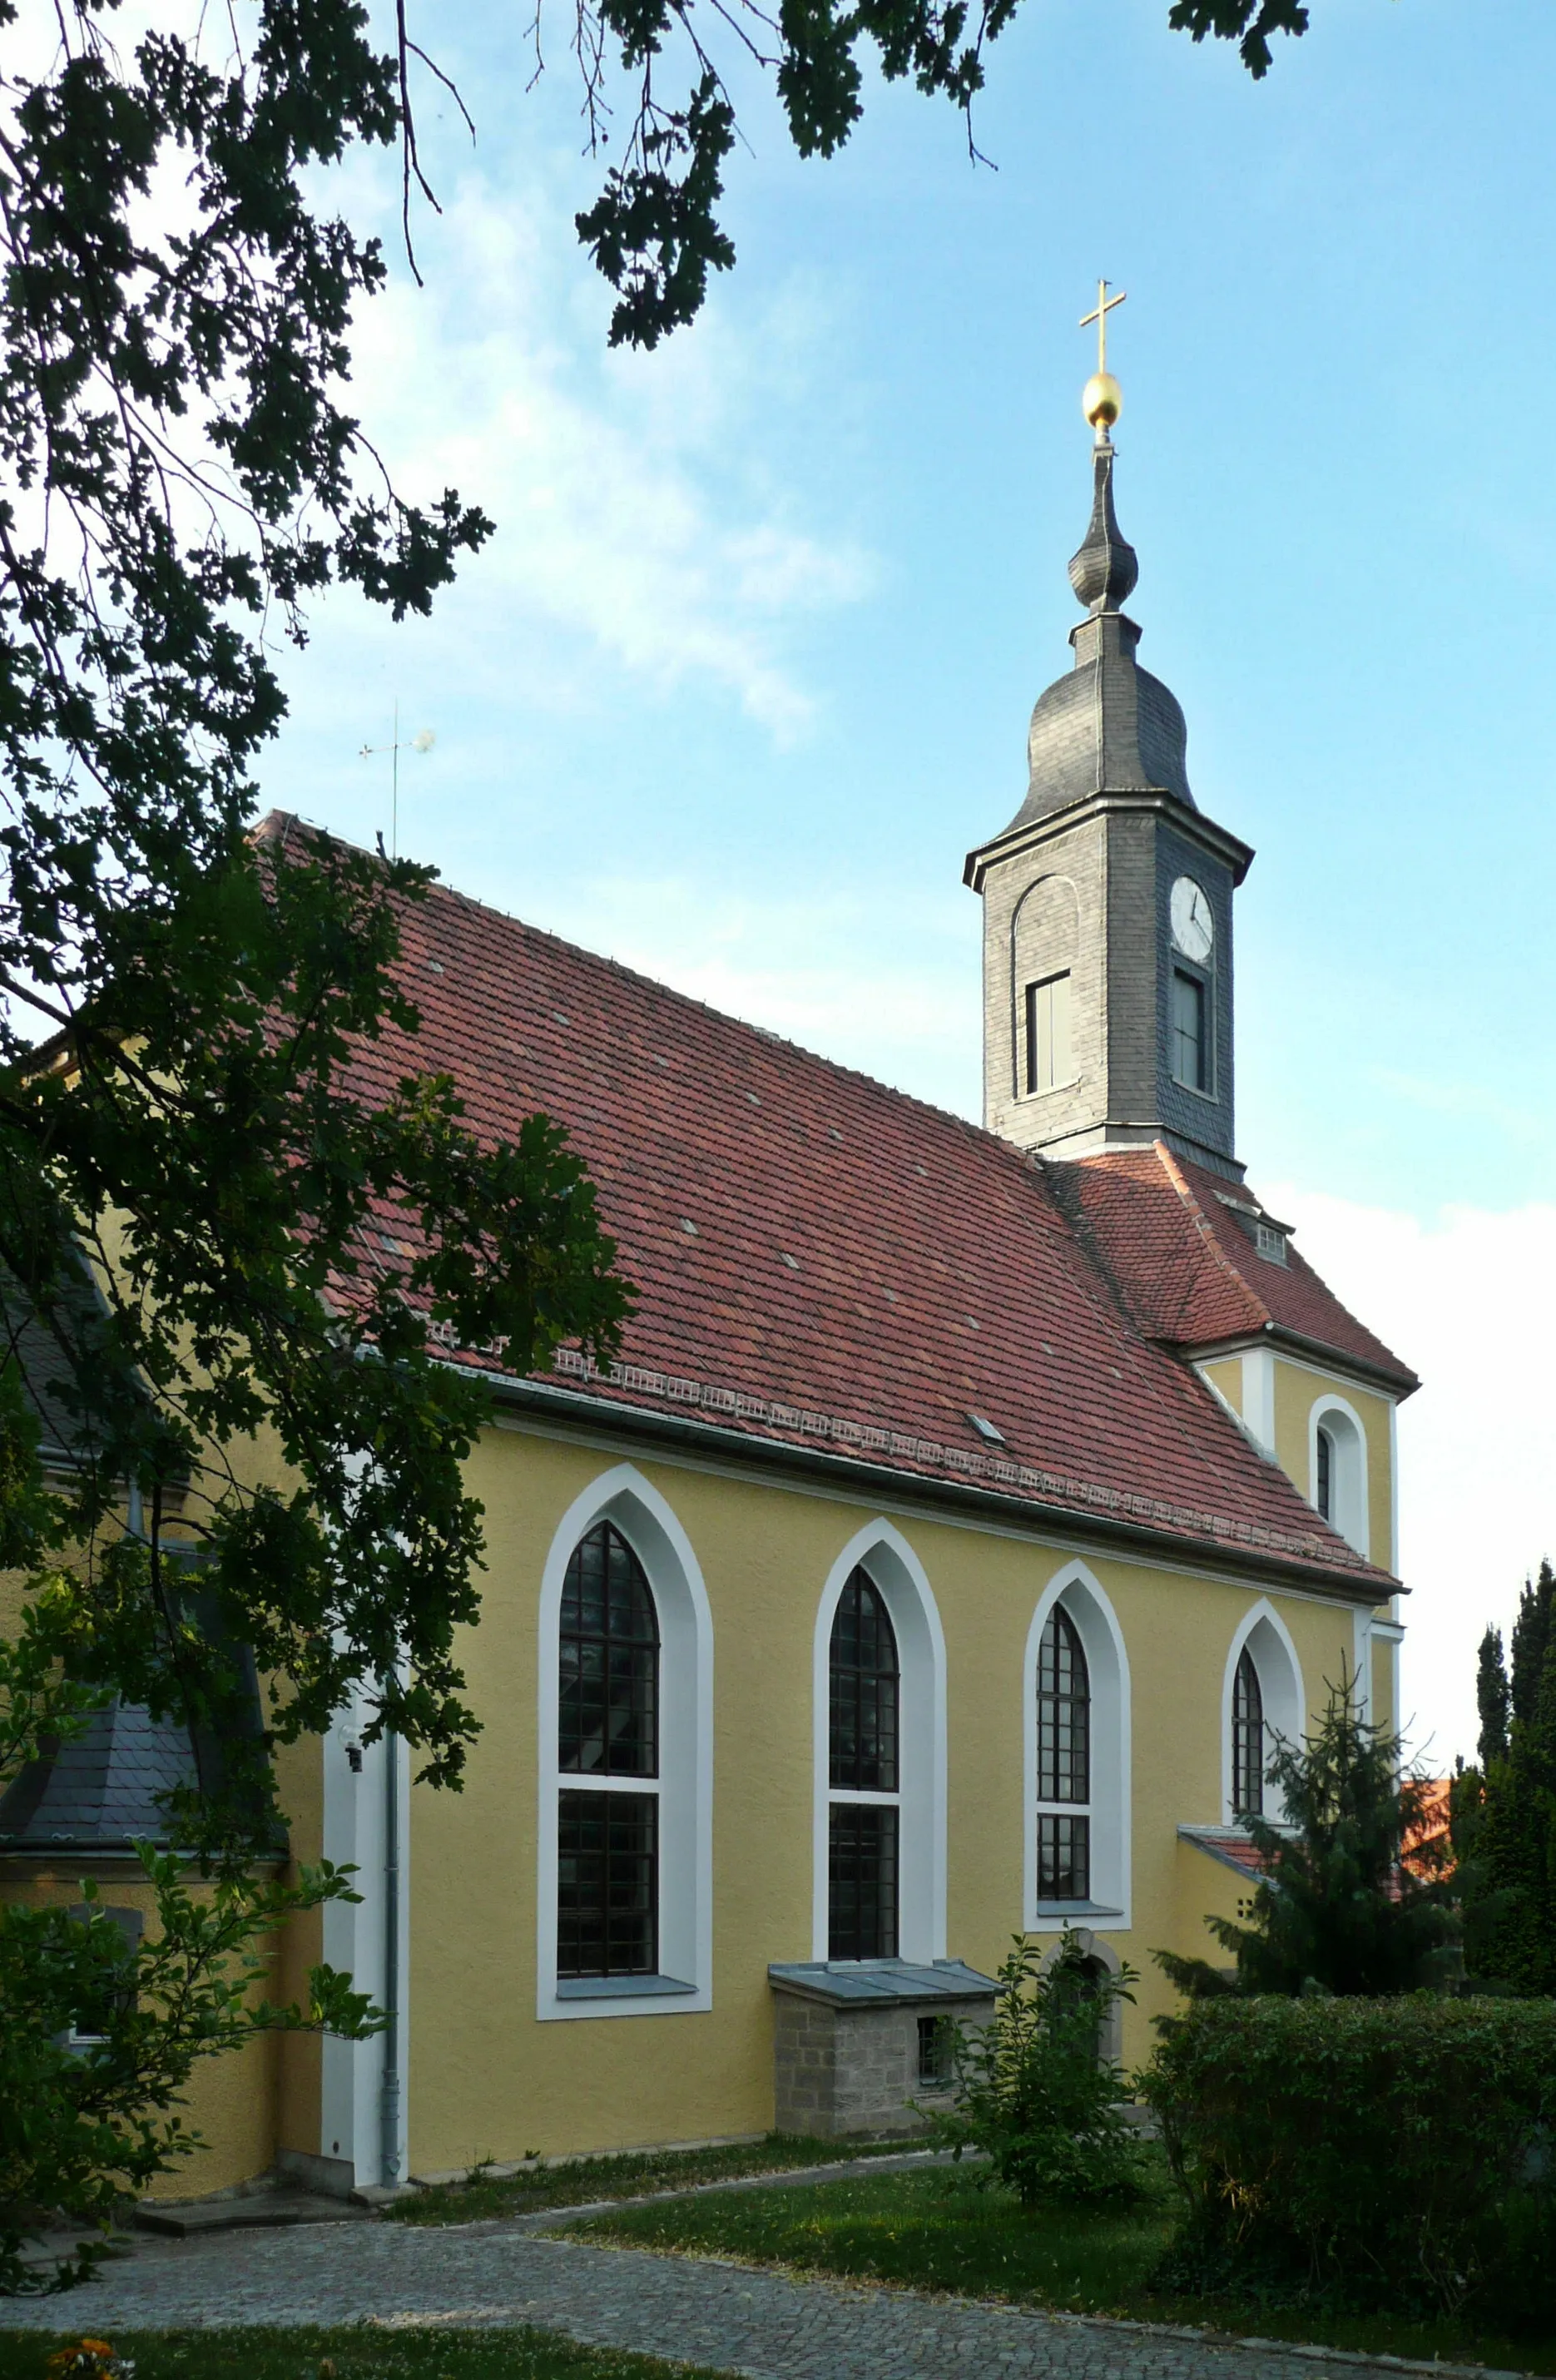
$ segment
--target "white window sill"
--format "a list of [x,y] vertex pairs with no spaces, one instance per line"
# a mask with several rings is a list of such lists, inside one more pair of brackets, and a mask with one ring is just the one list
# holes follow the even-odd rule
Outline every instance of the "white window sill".
[[697,1985],[657,1973],[590,1977],[569,1977],[558,1979],[554,1988],[558,2000],[605,2000],[650,1997],[696,1996]]
[[1037,1915],[1041,1920],[1070,1917],[1119,1919],[1124,1914],[1121,1907],[1087,1900],[1039,1900],[1037,1904]]

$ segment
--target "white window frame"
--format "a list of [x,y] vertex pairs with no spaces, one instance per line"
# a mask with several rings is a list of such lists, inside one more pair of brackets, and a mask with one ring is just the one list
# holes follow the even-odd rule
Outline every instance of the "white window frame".
[[1309,1502],[1319,1510],[1319,1431],[1323,1427],[1330,1437],[1332,1451],[1331,1526],[1365,1559],[1370,1560],[1369,1492],[1367,1434],[1357,1410],[1339,1392],[1325,1389],[1314,1402],[1308,1415]]
[[[576,1499],[554,1535],[545,1563],[539,1603],[539,1770],[537,1859],[537,2016],[543,2022],[703,2012],[712,2006],[712,1621],[706,1589],[689,1538],[667,1500],[632,1464],[621,1464],[602,1475]],[[568,1561],[580,1540],[601,1520],[612,1521],[638,1554],[653,1596],[660,1636],[659,1777],[598,1779],[560,1772],[558,1762],[559,1643],[562,1599]],[[630,1978],[605,1978],[580,1995],[556,1975],[558,1793],[577,1789],[658,1794],[659,1976],[652,1990]]]
[[[814,1778],[812,1959],[828,1961],[830,1946],[829,1873],[830,1814],[833,1800],[894,1805],[899,1809],[898,1882],[898,1956],[924,1964],[946,1956],[946,1843],[947,1755],[944,1636],[936,1602],[922,1562],[902,1533],[881,1516],[864,1525],[843,1548],[827,1576],[817,1611],[813,1656]],[[881,1597],[895,1636],[899,1664],[898,1791],[895,1794],[832,1791],[830,1757],[831,1650],[836,1610],[848,1580],[857,1567],[863,1567]]]
[[[1055,1572],[1039,1601],[1027,1635],[1022,1672],[1024,1755],[1024,1929],[1028,1933],[1056,1932],[1080,1923],[1103,1922],[1112,1930],[1127,1930],[1132,1924],[1132,1742],[1130,1670],[1123,1631],[1105,1590],[1085,1561],[1072,1560]],[[1076,1630],[1087,1662],[1090,1699],[1088,1728],[1090,1800],[1086,1805],[1038,1803],[1038,1676],[1042,1636],[1051,1612],[1060,1603]],[[1039,1903],[1038,1897],[1038,1817],[1048,1815],[1087,1815],[1090,1821],[1090,1900]]]
[[[1300,1660],[1287,1625],[1269,1598],[1261,1598],[1245,1613],[1233,1636],[1224,1670],[1222,1703],[1222,1824],[1233,1828],[1241,1824],[1234,1806],[1234,1717],[1236,1671],[1245,1649],[1249,1653],[1259,1684],[1266,1737],[1266,1781],[1268,1786],[1268,1759],[1277,1738],[1293,1744],[1300,1743],[1307,1727],[1307,1705]],[[1268,1798],[1263,1815],[1276,1825],[1287,1823],[1287,1812]]]
[[[1042,874],[1027,886],[1013,908],[1008,931],[1011,1096],[1016,1101],[1039,1099],[1076,1086],[1082,1077],[1076,1047],[1075,986],[1078,965],[1080,903],[1076,882],[1066,874]],[[1027,989],[1062,975],[1070,978],[1066,1073],[1035,1092],[1027,1090]],[[1024,912],[1040,894],[1055,895],[1062,890],[1068,897],[1062,925],[1051,918],[1049,933],[1024,928]]]

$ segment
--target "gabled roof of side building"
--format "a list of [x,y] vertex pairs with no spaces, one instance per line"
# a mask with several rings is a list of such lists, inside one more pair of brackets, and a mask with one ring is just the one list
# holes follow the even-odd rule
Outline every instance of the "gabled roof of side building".
[[[1249,1186],[1211,1174],[1158,1142],[1147,1148],[1111,1152],[1054,1171],[1059,1198],[1140,1330],[1185,1351],[1268,1335],[1332,1357],[1338,1367],[1374,1377],[1397,1396],[1420,1385],[1411,1369],[1349,1312],[1303,1257]],[[1282,1237],[1280,1258],[1259,1254],[1254,1227],[1262,1220]]]
[[[403,912],[401,975],[422,1016],[414,1038],[388,1029],[357,1055],[355,1087],[385,1098],[407,1072],[448,1071],[479,1133],[509,1138],[537,1108],[566,1125],[597,1185],[603,1218],[639,1297],[619,1364],[604,1378],[565,1349],[556,1372],[577,1401],[698,1415],[728,1437],[828,1451],[891,1472],[1145,1530],[1157,1538],[1262,1556],[1341,1591],[1380,1598],[1392,1583],[1327,1527],[1280,1469],[1258,1454],[1199,1378],[1141,1324],[1054,1188],[1061,1172],[984,1131],[440,886]],[[261,832],[302,838],[310,832],[274,815]],[[383,1237],[397,1257],[406,1223],[386,1214]]]

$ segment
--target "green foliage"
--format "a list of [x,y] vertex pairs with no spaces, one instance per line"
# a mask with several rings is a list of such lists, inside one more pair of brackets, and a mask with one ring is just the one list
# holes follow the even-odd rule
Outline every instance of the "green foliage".
[[1556,2373],[1556,2314],[1513,2340],[1497,2319],[1407,2311],[1390,2295],[1380,2309],[1366,2313],[1270,2289],[1267,2272],[1234,2290],[1224,2266],[1212,2290],[1202,2289],[1204,2259],[1176,2285],[1167,2266],[1190,2261],[1169,2253],[1182,2229],[1182,2202],[1160,2146],[1142,2150],[1148,2193],[1135,2206],[1049,2206],[1036,2220],[1009,2192],[975,2186],[967,2168],[925,2168],[791,2187],[725,2191],[617,2208],[566,2226],[566,2237],[906,2288],[1050,2307],[1070,2314],[1122,2316],[1134,2321],[1208,2325],[1222,2338],[1249,2330],[1261,2338],[1326,2344],[1373,2359],[1392,2356],[1524,2372]]
[[1477,1693],[1481,1720],[1478,1767],[1460,1771],[1451,1794],[1452,1837],[1464,1900],[1465,1961],[1472,1978],[1486,1985],[1523,1995],[1556,1995],[1556,1575],[1547,1560],[1523,1591],[1512,1637],[1511,1674],[1505,1665],[1501,1634],[1489,1629],[1478,1651]]
[[1452,1880],[1437,1868],[1424,1876],[1401,1864],[1401,1850],[1421,1820],[1423,1787],[1401,1773],[1399,1740],[1362,1718],[1350,1681],[1342,1678],[1314,1733],[1298,1745],[1279,1744],[1268,1772],[1288,1816],[1284,1827],[1255,1815],[1246,1822],[1263,1865],[1247,1925],[1209,1916],[1206,1925],[1235,1960],[1234,1979],[1199,1961],[1159,1950],[1155,1956],[1180,1989],[1200,1999],[1234,1992],[1368,1996],[1408,1991],[1443,1978],[1455,1961]]
[[1077,2313],[1125,2313],[1161,2318],[1161,2307],[1146,2299],[1146,2278],[1171,2241],[1176,2202],[1159,2150],[1140,2152],[1147,2192],[1137,2203],[1046,2204],[1037,2216],[976,2167],[944,2165],[792,2186],[726,2192],[622,2207],[567,2225],[565,2237],[651,2248],[919,2289],[1037,2302]]
[[[0,1563],[22,1575],[22,1621],[0,1651],[0,1789],[115,1692],[188,1730],[201,1779],[168,1822],[216,1896],[190,1899],[173,1866],[156,1870],[157,1930],[131,1989],[99,1990],[110,1936],[36,1910],[5,1912],[4,2181],[11,2240],[53,2206],[89,2225],[188,2145],[175,2109],[194,2058],[236,2046],[257,2025],[363,2021],[322,1972],[310,2008],[249,2006],[257,1947],[285,1919],[342,1888],[322,1872],[283,1890],[247,1873],[277,1846],[269,1753],[360,1694],[371,1738],[392,1727],[435,1783],[457,1784],[473,1728],[454,1644],[478,1609],[482,1527],[461,1469],[489,1400],[450,1347],[530,1372],[569,1339],[608,1355],[629,1304],[583,1169],[556,1125],[533,1116],[508,1147],[475,1133],[446,1078],[365,1062],[388,1031],[413,1037],[419,1018],[395,977],[401,920],[430,876],[308,837],[253,839],[251,763],[283,716],[276,632],[302,639],[307,599],[343,581],[398,616],[422,611],[491,526],[451,490],[416,505],[393,491],[341,398],[351,311],[385,281],[379,248],[316,209],[314,169],[402,129],[402,84],[354,0],[261,0],[229,22],[169,10],[115,46],[105,0],[0,0]],[[61,2046],[62,2011],[84,1993],[100,2007],[103,2039],[80,2054]],[[267,1681],[261,1725],[250,1711],[252,1660]]]
[[[202,1890],[191,1891],[179,1858],[141,1847],[140,1864],[154,1896],[155,1922],[137,1947],[102,1908],[97,1887],[86,1881],[80,1912],[56,1907],[0,1904],[0,2295],[61,2287],[84,2277],[103,2249],[103,2233],[149,2182],[199,2145],[180,2113],[183,2091],[198,2059],[239,2048],[260,2033],[321,2028],[355,2039],[376,2029],[369,2000],[350,1990],[350,1978],[321,1966],[310,1971],[308,2005],[274,2004],[263,1993],[277,1929],[297,1913],[352,1894],[348,1872],[328,1864],[301,1870],[296,1884],[254,1877],[232,1861]],[[51,2209],[97,2231],[53,2262],[23,2256],[24,2244]]]
[[1141,2189],[1138,2142],[1121,2108],[1128,2089],[1118,2064],[1101,2054],[1103,2030],[1118,2002],[1133,1998],[1134,1970],[1110,1974],[1088,1956],[1067,1928],[1051,1960],[1044,1945],[1018,1937],[999,1973],[1000,1989],[991,2024],[958,2034],[954,2113],[936,2116],[932,2134],[942,2144],[987,2153],[991,2177],[1015,2192],[1024,2206],[1129,2203]]
[[1270,37],[1276,32],[1295,37],[1307,31],[1310,18],[1307,0],[1175,0],[1168,19],[1173,30],[1187,30],[1197,43],[1209,34],[1237,42],[1243,62],[1256,80],[1268,73],[1273,58]]
[[[701,2368],[574,2341],[551,2331],[511,2327],[395,2326],[367,2321],[335,2327],[243,2325],[213,2338],[210,2329],[115,2331],[110,2343],[140,2380],[209,2380],[223,2372],[242,2374],[244,2380],[718,2380]],[[46,2369],[46,2360],[59,2346],[74,2344],[79,2334],[54,2336],[34,2332],[0,2333],[0,2380],[56,2380]]]
[[1479,1723],[1478,1749],[1481,1770],[1487,1770],[1493,1761],[1506,1757],[1511,1715],[1511,1694],[1501,1631],[1488,1627],[1477,1652],[1477,1700]]
[[[723,76],[711,44],[719,28],[696,17],[692,0],[579,0],[570,34],[582,67],[591,150],[604,145],[614,115],[608,63],[613,54],[629,82],[623,164],[611,169],[599,200],[577,217],[578,232],[618,296],[609,337],[648,347],[694,316],[705,298],[709,271],[731,268],[735,252],[717,216],[723,169],[740,134]],[[757,11],[733,30],[735,47],[772,73],[791,137],[801,156],[832,156],[862,115],[865,74],[871,63],[889,81],[910,79],[920,92],[946,97],[963,115],[973,156],[972,109],[985,81],[985,52],[1015,15],[1017,0],[784,0],[774,16]],[[1168,22],[1200,42],[1209,35],[1236,42],[1250,74],[1260,79],[1272,62],[1270,36],[1305,32],[1309,10],[1298,0],[1174,0]],[[674,52],[685,93],[666,100],[656,79]]]
[[1162,2287],[1307,2295],[1330,2304],[1479,2314],[1504,2327],[1549,2325],[1550,2261],[1556,2253],[1556,2189],[1550,2145],[1556,2101],[1556,2005],[1420,1995],[1388,2001],[1223,1998],[1196,2004],[1170,2023],[1138,2089],[1154,2110],[1189,2216],[1185,2234],[1157,2278]]
[[455,2225],[694,2188],[701,2183],[800,2169],[848,2158],[890,2155],[902,2144],[892,2141],[847,2141],[772,2132],[760,2139],[701,2149],[646,2151],[581,2156],[549,2165],[533,2164],[499,2175],[478,2164],[457,2181],[421,2187],[402,2195],[383,2209],[385,2218],[419,2227]]

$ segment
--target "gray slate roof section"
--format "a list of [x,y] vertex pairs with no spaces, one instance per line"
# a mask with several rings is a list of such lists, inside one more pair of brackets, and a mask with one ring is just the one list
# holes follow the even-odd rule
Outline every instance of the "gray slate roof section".
[[1120,532],[1113,507],[1112,482],[1115,451],[1105,436],[1094,451],[1094,507],[1085,540],[1069,565],[1069,577],[1077,600],[1094,613],[1117,610],[1132,592],[1138,577],[1137,556]]
[[1028,736],[1029,785],[1013,828],[1102,792],[1161,792],[1195,808],[1186,772],[1186,724],[1181,707],[1166,686],[1137,665],[1135,653],[1142,631],[1117,606],[1136,583],[1136,553],[1122,538],[1112,511],[1112,448],[1098,450],[1096,496],[1088,537],[1069,566],[1072,582],[1089,616],[1071,633],[1075,668],[1046,689],[1034,709]]
[[20,1773],[0,1802],[0,1852],[40,1854],[64,1850],[123,1849],[140,1837],[165,1845],[169,1829],[157,1798],[173,1788],[196,1784],[196,1769],[186,1730],[173,1722],[153,1720],[143,1707],[117,1701],[92,1718],[83,1733]]
[[840,2007],[877,2004],[900,2005],[991,1996],[998,1991],[997,1982],[958,1961],[938,1961],[927,1965],[899,1960],[776,1963],[768,1967],[772,1985]]
[[[24,1391],[39,1420],[43,1454],[67,1463],[83,1449],[83,1420],[69,1393],[75,1377],[74,1366],[57,1330],[39,1316],[30,1297],[13,1275],[0,1276],[0,1297],[7,1342],[6,1356],[19,1366]],[[67,1269],[59,1293],[58,1319],[77,1349],[91,1350],[101,1341],[104,1321],[102,1296],[83,1266]]]

